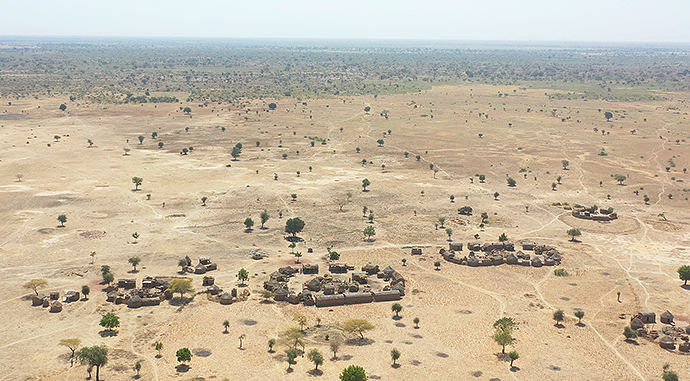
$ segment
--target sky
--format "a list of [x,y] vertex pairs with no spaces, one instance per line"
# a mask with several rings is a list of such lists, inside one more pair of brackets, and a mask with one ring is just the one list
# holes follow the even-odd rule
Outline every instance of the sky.
[[690,0],[395,0],[215,0],[184,1],[180,0],[0,0],[0,36],[157,37],[352,39],[451,40],[484,41],[645,42],[690,43]]

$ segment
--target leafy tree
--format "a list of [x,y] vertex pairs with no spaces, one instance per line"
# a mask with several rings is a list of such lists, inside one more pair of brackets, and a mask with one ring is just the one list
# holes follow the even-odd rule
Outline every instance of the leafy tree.
[[561,324],[559,323],[564,320],[565,315],[563,310],[559,309],[553,312],[553,320],[555,320],[557,324]]
[[419,328],[419,324],[420,320],[418,317],[415,317],[413,320],[414,325],[415,323],[415,328]]
[[567,231],[568,236],[569,235],[572,236],[571,241],[575,241],[575,237],[581,235],[581,231],[579,229],[575,228],[572,228]]
[[183,148],[181,151],[182,156],[183,155],[187,155],[189,151],[187,148]]
[[445,231],[448,236],[448,239],[450,242],[453,232],[452,228],[446,228]]
[[89,367],[88,371],[90,375],[90,371],[94,366],[96,369],[96,381],[100,381],[99,377],[99,373],[100,367],[106,365],[108,361],[108,356],[107,358],[108,351],[105,345],[99,346],[85,347],[79,350],[80,351],[75,354],[80,363]]
[[361,150],[360,147],[356,147],[356,153],[360,153]]
[[270,110],[275,110],[277,108],[277,104],[272,102],[271,104],[270,102],[268,106]]
[[647,204],[648,204],[650,200],[650,199],[648,195],[644,195],[643,198],[643,199],[646,205]]
[[562,166],[564,170],[567,170],[569,165],[570,164],[568,160],[563,159],[561,162]]
[[283,153],[282,156],[283,159],[287,159],[287,155],[288,157],[287,153]]
[[473,210],[472,207],[468,206],[464,206],[458,209],[459,214],[468,215],[472,215]]
[[59,135],[55,135],[54,138],[57,143],[61,137]]
[[376,232],[374,226],[366,226],[368,227],[364,228],[363,233],[369,239],[371,239],[372,236],[376,235]]
[[184,271],[184,269],[188,264],[187,260],[184,258],[182,258],[178,260],[178,266],[182,267],[181,268],[181,271]]
[[484,182],[486,178],[487,177],[483,174],[480,174],[478,177],[481,183],[485,183]]
[[513,318],[507,317],[503,317],[494,322],[493,327],[502,330],[512,330],[512,329],[515,325],[516,324]]
[[84,285],[81,287],[81,291],[84,296],[84,299],[88,299],[88,295],[90,294],[90,287],[88,285]]
[[66,103],[65,105],[64,103],[59,106],[60,111],[64,111],[63,112],[67,109]]
[[138,238],[140,237],[139,233],[138,232],[134,232],[132,235],[133,239],[134,238],[136,244]]
[[59,343],[60,346],[64,346],[71,350],[71,358],[74,358],[76,350],[80,347],[81,343],[81,339],[77,338],[72,338],[70,339],[61,339]]
[[64,227],[64,224],[67,220],[67,216],[63,214],[59,215],[57,218],[57,220],[62,224],[59,226]]
[[624,331],[623,333],[627,341],[628,340],[633,340],[637,338],[638,336],[637,332],[630,327],[629,326],[625,326]]
[[338,338],[332,338],[330,341],[329,345],[330,349],[333,353],[333,359],[337,359],[337,353],[342,343],[342,339]]
[[434,267],[435,265],[437,272],[440,269],[441,263],[440,261],[435,261],[434,263]]
[[669,370],[670,366],[671,365],[667,363],[663,365],[663,370],[662,377],[663,381],[677,381],[680,379],[679,378],[676,372],[674,371]]
[[205,196],[204,195],[201,199],[202,203],[202,206],[206,206],[206,201],[209,199]]
[[308,354],[307,356],[309,360],[315,364],[315,370],[318,370],[318,366],[323,364],[324,360],[322,354],[316,349],[312,349]]
[[366,178],[362,180],[362,183],[363,191],[366,191],[367,186],[371,185],[371,182]]
[[176,357],[178,362],[182,363],[186,362],[190,362],[192,358],[192,354],[189,348],[185,347],[181,348],[176,351]]
[[362,339],[364,339],[363,333],[367,331],[371,330],[375,328],[375,326],[367,320],[363,319],[351,319],[343,322],[343,328],[346,332],[351,333],[359,333]]
[[103,282],[109,285],[110,285],[110,283],[114,281],[114,274],[110,273],[112,272],[107,272],[103,274],[102,273],[102,278]]
[[364,111],[368,113],[369,111],[370,113],[371,108],[370,106],[366,106],[364,109]]
[[508,357],[510,358],[511,361],[510,364],[511,369],[513,366],[513,362],[518,359],[519,359],[519,355],[518,352],[514,351],[512,351],[508,353]]
[[500,329],[496,329],[496,330],[493,336],[494,341],[498,344],[502,346],[502,353],[505,353],[505,347],[513,342],[512,331],[509,329],[504,330]]
[[136,271],[136,266],[141,262],[140,258],[135,256],[136,257],[130,257],[128,261],[128,263],[129,263],[133,266],[133,270]]
[[341,372],[340,376],[340,381],[367,381],[368,378],[364,369],[360,366],[355,365],[351,365],[346,368]]
[[285,230],[286,233],[292,234],[294,238],[298,232],[299,234],[303,229],[305,225],[305,223],[299,218],[291,218],[286,221]]
[[232,149],[231,156],[232,156],[234,161],[236,161],[239,157],[241,154],[241,148],[234,146]]
[[498,193],[500,192],[494,192],[493,196],[495,200],[497,200],[500,194]]
[[385,141],[382,139],[378,139],[377,142],[381,148],[382,145],[383,146]]
[[626,175],[616,174],[613,177],[618,183],[622,185],[623,183],[627,178],[627,176]]
[[134,364],[133,368],[136,372],[136,378],[138,378],[142,365],[143,360],[139,360]]
[[109,312],[102,316],[99,325],[105,328],[109,331],[111,331],[115,328],[119,327],[120,325],[119,316],[112,312]]
[[482,223],[486,223],[486,221],[487,221],[489,217],[487,212],[482,212],[481,215],[481,219]]
[[455,196],[454,195],[450,195],[450,202],[453,203],[455,199]]
[[398,317],[400,312],[402,311],[403,307],[400,303],[394,303],[391,307],[391,309],[395,314],[396,317]]
[[158,144],[159,149],[163,148],[164,144],[163,142],[159,141]]
[[139,143],[140,145],[144,143],[143,142],[145,138],[145,137],[141,135],[139,136],[138,137]]
[[680,279],[684,281],[684,285],[687,285],[687,281],[690,280],[690,266],[688,265],[682,265],[684,266],[680,266],[677,270]]
[[265,228],[264,227],[264,225],[270,218],[270,216],[266,210],[264,210],[260,215],[261,229]]
[[186,114],[190,114],[192,111],[193,110],[189,107],[185,107],[183,110],[184,113]]
[[156,139],[158,135],[158,133],[154,131],[151,135],[152,139]]
[[606,111],[604,114],[605,119],[606,119],[608,123],[612,117],[613,119],[613,115],[610,111]]
[[552,186],[552,190],[555,191],[556,191],[557,183],[553,182],[551,186]]
[[391,350],[391,358],[393,362],[393,365],[396,365],[396,361],[400,358],[401,354],[400,351],[394,348],[394,349]]
[[224,320],[222,324],[224,328],[224,333],[228,333],[228,329],[230,324],[229,320]]
[[33,290],[34,291],[37,296],[38,294],[38,289],[47,287],[48,285],[48,281],[44,279],[32,279],[23,285],[24,288]]
[[134,177],[133,176],[132,181],[135,185],[135,190],[139,190],[138,188],[140,187],[143,182],[143,178],[138,177]]
[[578,324],[582,323],[581,322],[581,319],[585,316],[585,312],[584,311],[580,309],[576,309],[574,312],[574,316],[578,318]]
[[299,353],[298,353],[297,349],[293,348],[291,348],[287,350],[286,351],[288,366],[288,370],[291,370],[291,366],[297,363],[296,362],[295,360]]
[[241,268],[238,272],[236,276],[241,283],[244,284],[244,282],[248,281],[249,277],[249,273],[247,269]]
[[161,355],[161,351],[164,347],[163,343],[161,342],[156,342],[155,346],[155,350],[158,351],[158,357],[162,356]]
[[172,293],[179,293],[181,298],[184,297],[184,294],[190,292],[194,292],[191,280],[185,279],[175,279],[172,280],[168,289]]
[[273,347],[274,347],[276,343],[276,339],[272,338],[270,340],[269,338],[268,344],[269,348],[269,352],[273,353]]
[[507,182],[508,186],[512,187],[516,186],[516,182],[512,177],[508,177],[510,178],[507,178]]
[[254,221],[250,218],[249,217],[245,219],[244,224],[247,230],[251,230],[254,224]]
[[499,239],[500,242],[504,242],[508,241],[508,238],[505,232],[501,234],[498,239]]
[[340,255],[338,252],[329,250],[329,259],[332,261],[336,261],[340,259]]

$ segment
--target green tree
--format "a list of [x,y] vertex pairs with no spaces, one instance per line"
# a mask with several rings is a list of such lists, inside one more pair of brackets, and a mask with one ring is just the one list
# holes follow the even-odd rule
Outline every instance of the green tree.
[[158,133],[154,131],[154,132],[151,133],[151,135],[152,139],[156,139],[158,135]]
[[181,151],[182,156],[183,155],[187,155],[189,151],[187,148],[183,148]]
[[48,281],[44,279],[32,279],[23,285],[23,288],[30,289],[34,291],[37,296],[38,296],[38,289],[44,288],[48,286]]
[[625,180],[627,180],[627,176],[626,175],[616,174],[613,177],[618,183],[622,185]]
[[230,324],[229,320],[224,320],[222,324],[224,328],[224,333],[228,334],[228,329]]
[[401,354],[400,351],[394,348],[394,349],[391,350],[391,357],[394,366],[396,365],[396,361],[400,358]]
[[206,201],[209,199],[205,196],[204,195],[201,199],[202,203],[202,206],[206,206]]
[[64,224],[67,220],[67,216],[63,214],[59,215],[57,218],[57,220],[62,224],[59,226],[64,227]]
[[370,113],[371,108],[370,106],[366,106],[364,109],[364,111],[368,113],[369,111]]
[[366,374],[365,369],[360,366],[355,365],[351,365],[344,369],[339,376],[340,381],[367,381],[368,379]]
[[296,348],[291,348],[287,350],[286,349],[286,353],[288,365],[288,370],[291,370],[291,366],[297,363],[296,362],[295,360],[299,353]]
[[143,142],[145,138],[145,137],[141,135],[137,137],[139,138],[138,139],[140,143],[139,143],[140,145],[144,143]]
[[486,176],[484,174],[480,174],[478,177],[480,181],[480,183],[484,183],[485,182]]
[[270,110],[275,110],[277,108],[277,104],[272,102],[273,103],[269,103],[268,106]]
[[254,221],[250,218],[249,217],[245,219],[244,224],[247,230],[252,230],[253,224],[254,226]]
[[109,285],[110,285],[110,283],[114,281],[114,274],[111,273],[111,272],[107,272],[102,274],[102,278],[103,282]]
[[[493,196],[495,200],[498,200],[499,195],[500,196],[499,192],[494,192]],[[510,186],[510,181],[509,184]]]
[[417,317],[416,316],[413,320],[414,325],[415,323],[415,328],[419,328],[420,319]]
[[140,187],[143,182],[143,178],[138,177],[134,177],[133,176],[132,181],[135,185],[135,191],[139,190],[138,188]]
[[613,115],[610,111],[606,111],[604,114],[605,119],[606,119],[608,123],[612,117],[613,119]]
[[627,341],[633,340],[637,338],[638,336],[637,332],[630,327],[625,325],[623,333]]
[[90,287],[87,285],[82,285],[81,290],[82,294],[84,295],[84,299],[88,299],[88,295],[90,294]]
[[119,327],[120,325],[119,316],[112,312],[109,312],[102,316],[99,325],[105,328],[109,331],[111,331],[115,328]]
[[450,195],[450,202],[453,203],[454,203],[455,197],[454,195]]
[[403,307],[400,303],[394,303],[391,307],[391,309],[395,314],[396,317],[399,317],[399,313],[402,311]]
[[128,261],[133,267],[133,271],[137,271],[136,270],[137,265],[141,262],[140,258],[135,256],[136,257],[130,257]]
[[513,187],[517,186],[516,185],[516,181],[511,177],[510,177],[506,179],[508,186]]
[[675,371],[670,370],[670,364],[667,363],[663,365],[663,370],[662,377],[663,381],[677,381],[680,379]]
[[247,269],[241,268],[238,272],[236,276],[241,283],[244,284],[249,278],[249,273]]
[[264,227],[264,225],[270,218],[270,216],[266,210],[264,210],[260,215],[261,229],[265,228]]
[[459,214],[466,215],[472,215],[473,209],[472,207],[468,206],[464,206],[458,209]]
[[434,263],[434,267],[435,266],[437,271],[440,270],[441,262],[439,261],[435,261]]
[[189,348],[183,347],[185,348],[181,348],[176,351],[176,358],[178,362],[182,363],[186,362],[190,362],[192,358],[192,354]]
[[156,342],[155,347],[155,349],[158,353],[157,357],[161,357],[161,351],[164,347],[163,343],[161,342]]
[[90,371],[94,366],[96,369],[96,381],[100,381],[99,377],[99,373],[100,367],[106,365],[108,361],[108,351],[105,345],[99,346],[85,347],[79,350],[80,351],[75,354],[80,363],[89,367],[88,371],[90,375]]
[[585,315],[585,313],[584,311],[580,309],[576,309],[574,312],[574,316],[578,318],[578,324],[580,324],[582,319]]
[[553,320],[555,320],[557,324],[560,324],[564,319],[565,315],[563,310],[559,309],[553,312]]
[[285,230],[286,233],[292,234],[294,238],[298,232],[299,234],[303,229],[305,225],[305,223],[299,218],[291,218],[286,221]]
[[233,157],[233,161],[237,161],[237,160],[241,154],[241,148],[234,146],[232,149],[231,156]]
[[567,170],[569,165],[570,164],[568,160],[563,159],[561,162],[562,166],[564,170]]
[[383,146],[385,141],[382,139],[378,139],[377,142],[381,148],[382,145]]
[[276,339],[272,338],[268,340],[269,352],[272,353],[273,351],[273,347],[274,347],[276,343]]
[[136,361],[133,367],[133,369],[136,373],[136,378],[138,378],[140,377],[139,374],[142,367],[141,363],[142,365],[143,360],[140,360]]
[[162,149],[164,145],[164,143],[160,141],[159,140],[158,145],[159,149]]
[[560,184],[561,184],[562,176],[558,176],[557,179],[557,183]]
[[316,349],[312,349],[308,354],[307,356],[309,360],[315,364],[315,370],[318,370],[318,366],[323,364],[324,360],[324,359],[321,353]]
[[513,342],[512,332],[511,329],[507,329],[503,330],[499,328],[495,332],[493,336],[494,341],[498,344],[502,346],[502,353],[506,354],[505,353],[505,347]]
[[505,232],[501,234],[498,238],[500,242],[504,242],[508,241],[508,238]]
[[73,338],[69,339],[61,339],[59,343],[60,346],[62,346],[66,347],[71,350],[71,358],[74,358],[76,350],[80,347],[81,343],[81,339],[77,338]]
[[92,147],[94,143],[91,139],[87,139],[87,143],[89,144],[89,148],[91,148]]
[[343,328],[345,332],[352,333],[359,333],[362,339],[364,339],[363,333],[367,331],[371,330],[375,328],[375,326],[367,320],[363,319],[350,319],[343,322]]
[[551,186],[553,191],[556,191],[557,183],[553,182]]
[[61,137],[59,135],[55,135],[54,138],[57,143]]
[[140,236],[138,232],[134,232],[132,235],[132,237],[134,238],[134,242],[135,244]]
[[575,237],[582,235],[580,229],[574,228],[572,228],[567,231],[567,234],[571,236],[571,241],[575,241]]
[[644,195],[643,198],[643,199],[646,205],[647,204],[648,204],[650,200],[650,199],[648,195]]
[[687,285],[687,281],[690,280],[690,266],[688,265],[682,265],[684,266],[680,266],[677,270],[680,279],[684,281],[684,285]]
[[190,292],[194,292],[191,280],[185,279],[173,279],[170,284],[168,290],[172,293],[179,293],[181,298],[184,297],[184,294]]
[[452,228],[446,228],[445,231],[448,236],[448,240],[451,241],[451,239],[453,232]]
[[508,357],[510,358],[511,361],[510,364],[511,369],[513,366],[513,362],[518,359],[519,359],[519,355],[518,352],[514,351],[512,351],[508,353]]
[[363,233],[367,238],[367,239],[371,240],[371,237],[377,234],[376,233],[374,226],[368,226],[364,228]]
[[186,114],[190,114],[192,111],[193,110],[189,107],[185,107],[183,110],[184,113]]
[[366,191],[366,189],[370,184],[371,186],[371,182],[366,178],[362,180],[362,183],[363,191]]
[[482,223],[486,223],[489,217],[487,212],[482,212],[481,215],[481,221]]

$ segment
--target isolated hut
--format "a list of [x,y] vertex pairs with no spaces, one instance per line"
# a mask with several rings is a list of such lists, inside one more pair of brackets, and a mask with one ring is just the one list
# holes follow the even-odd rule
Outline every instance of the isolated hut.
[[423,253],[421,248],[412,248],[411,251],[411,255],[422,255]]
[[671,325],[675,324],[674,321],[674,317],[672,313],[671,314],[668,310],[666,311],[660,315],[660,319],[661,323],[666,324],[671,324]]
[[523,241],[522,243],[521,241],[522,250],[528,250],[533,251],[536,245],[536,243],[529,241]]
[[668,349],[672,350],[675,349],[675,340],[673,337],[667,335],[663,337],[659,340],[659,344],[661,348]]
[[58,301],[54,301],[50,306],[50,312],[54,313],[58,313],[62,311],[63,308],[62,303],[61,303]]

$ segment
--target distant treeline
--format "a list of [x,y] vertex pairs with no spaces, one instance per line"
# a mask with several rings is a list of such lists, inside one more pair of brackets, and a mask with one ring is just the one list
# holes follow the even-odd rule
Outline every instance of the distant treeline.
[[[52,96],[69,96],[73,99],[107,103],[136,102],[175,102],[180,94],[195,102],[233,101],[244,98],[324,97],[413,92],[441,84],[487,84],[517,86],[528,84],[573,92],[572,97],[592,96],[601,99],[622,100],[631,95],[616,90],[625,88],[690,91],[690,48],[678,46],[659,47],[631,46],[520,46],[498,45],[466,47],[450,46],[443,47],[402,45],[333,43],[329,47],[326,42],[270,44],[236,44],[158,41],[142,42],[62,42],[0,43],[12,47],[0,49],[0,95],[5,98]],[[576,89],[583,84],[598,90],[586,94]],[[128,94],[143,94],[148,92],[167,95],[155,97]]]

